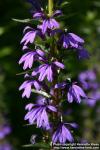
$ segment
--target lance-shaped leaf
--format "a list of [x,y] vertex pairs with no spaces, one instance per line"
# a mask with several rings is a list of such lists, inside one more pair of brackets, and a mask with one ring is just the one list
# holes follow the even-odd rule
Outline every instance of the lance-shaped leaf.
[[36,25],[40,22],[39,21],[34,19],[20,19],[12,18],[13,21],[21,23],[32,23]]
[[64,7],[70,3],[67,1],[65,2],[63,2],[60,7],[60,8]]
[[36,93],[48,98],[51,98],[51,95],[50,95],[44,91],[40,90],[32,89],[32,92]]

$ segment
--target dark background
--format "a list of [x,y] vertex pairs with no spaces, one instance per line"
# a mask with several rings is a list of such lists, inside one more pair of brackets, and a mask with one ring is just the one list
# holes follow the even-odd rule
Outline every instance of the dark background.
[[[31,15],[29,11],[30,7],[31,6],[25,2],[27,1],[21,0],[1,0],[0,3],[0,59],[0,111],[7,115],[6,116],[6,117],[9,121],[11,125],[12,129],[12,133],[10,137],[11,142],[18,150],[23,149],[29,149],[20,147],[25,144],[30,144],[30,138],[32,134],[33,134],[35,129],[33,127],[29,127],[25,126],[24,116],[25,114],[24,108],[25,106],[29,101],[29,100],[21,98],[21,92],[17,91],[20,85],[23,81],[23,76],[17,76],[16,74],[21,72],[22,68],[18,65],[19,58],[21,57],[22,53],[20,43],[20,41],[22,37],[22,33],[23,29],[25,26],[25,24],[17,23],[13,21],[12,22],[12,18],[17,18],[22,19],[31,18]],[[100,60],[100,1],[98,0],[69,0],[69,4],[64,7],[62,9],[66,17],[65,17],[63,21],[66,26],[67,26],[69,30],[77,34],[78,34],[84,38],[86,42],[86,47],[89,51],[91,53],[91,57],[89,61],[82,62],[82,67],[80,64],[79,68],[72,63],[74,69],[73,74],[77,75],[77,71],[81,72],[83,68],[86,67],[86,69],[91,68],[95,66],[100,70],[99,68]],[[100,138],[100,135],[96,135],[96,139],[94,135],[96,126],[92,124],[94,122],[94,118],[96,118],[96,108],[91,109],[93,110],[89,109],[89,114],[92,110],[92,115],[89,116],[89,118],[86,118],[90,125],[89,129],[91,129],[89,133],[90,135],[89,134],[90,141],[94,141],[98,143]],[[88,107],[84,107],[84,111],[88,109]],[[81,133],[85,132],[83,128]],[[82,109],[80,107],[78,105],[78,109]],[[79,120],[81,120],[82,121],[80,117]],[[99,74],[98,77],[99,79]]]

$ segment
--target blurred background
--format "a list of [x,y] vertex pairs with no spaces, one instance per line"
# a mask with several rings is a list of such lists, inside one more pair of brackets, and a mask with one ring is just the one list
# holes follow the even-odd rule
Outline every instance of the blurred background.
[[[6,148],[6,147],[10,147],[7,150],[16,149],[17,150],[28,149],[32,149],[23,147],[23,145],[30,144],[30,138],[35,131],[34,127],[29,127],[25,126],[24,116],[25,112],[24,107],[29,101],[29,100],[21,98],[21,92],[17,91],[19,87],[23,81],[23,76],[15,75],[22,72],[22,68],[17,64],[22,54],[20,43],[22,36],[22,31],[26,24],[19,23],[12,21],[12,18],[22,19],[31,18],[30,9],[30,5],[24,0],[0,0],[0,17],[1,15],[0,24],[0,146],[1,150],[6,150]],[[100,97],[100,0],[69,0],[68,4],[64,5],[62,9],[65,16],[63,20],[64,23],[70,31],[75,33],[79,35],[84,38],[86,42],[84,47],[89,50],[90,55],[90,59],[86,60],[80,61],[80,65],[78,62],[71,61],[68,68],[72,67],[73,76],[78,76],[79,81],[83,76],[85,76],[84,80],[86,80],[90,86],[88,89],[85,89],[89,95],[93,95],[96,99],[96,101],[91,101],[85,102],[81,105],[74,105],[75,111],[71,113],[74,121],[77,120],[77,122],[80,126],[80,128],[75,134],[77,135],[76,140],[92,142],[99,143],[100,137],[100,101],[99,103]],[[40,0],[43,1],[45,4],[45,0]]]

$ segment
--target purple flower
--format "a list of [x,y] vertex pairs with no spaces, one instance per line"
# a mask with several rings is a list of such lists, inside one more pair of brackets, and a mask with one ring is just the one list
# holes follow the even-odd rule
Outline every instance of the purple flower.
[[77,48],[78,58],[81,59],[85,59],[89,58],[89,54],[87,50],[80,46],[80,47]]
[[54,17],[61,16],[62,15],[62,11],[61,10],[57,10],[53,13],[52,17]]
[[64,34],[61,30],[62,34],[60,38],[60,41],[58,42],[62,43],[63,47],[66,48],[77,48],[82,45],[83,45],[84,41],[84,40],[75,34],[73,33],[69,33],[65,32]]
[[39,12],[36,11],[34,12],[33,13],[33,18],[36,19],[40,19],[45,17],[44,13],[41,11],[37,11]]
[[65,81],[61,83],[57,83],[54,88],[62,88],[62,89],[66,87],[67,83]]
[[7,135],[11,132],[11,128],[7,125],[4,125],[0,126],[0,139],[6,138],[4,137]]
[[61,88],[66,90],[67,92],[67,99],[69,103],[71,103],[75,100],[78,104],[79,103],[81,102],[81,98],[85,98],[86,100],[87,97],[85,93],[84,92],[81,87],[80,87],[74,83],[73,84],[65,82],[61,83],[59,83],[55,85],[55,88]]
[[[47,16],[46,15],[43,11],[39,10],[41,11],[37,11],[33,12],[33,18],[38,19],[44,19],[42,20],[47,19],[51,19]],[[60,10],[56,10],[51,17],[51,18],[56,17],[60,15],[62,15],[62,11]]]
[[47,102],[47,99],[44,97],[40,95],[37,97],[36,103],[40,105],[42,105]]
[[79,77],[80,80],[88,80],[92,81],[96,80],[96,75],[94,71],[92,70],[87,70],[89,71],[85,71],[80,74]]
[[54,143],[58,143],[63,144],[67,142],[65,141],[71,142],[75,141],[74,140],[72,135],[68,127],[68,126],[72,126],[72,127],[76,128],[76,124],[72,123],[60,123],[60,124],[57,129],[54,133],[52,137],[52,142]]
[[94,89],[98,88],[98,84],[96,82],[96,75],[94,71],[92,70],[89,70],[85,71],[79,74],[79,78],[78,76],[80,82],[82,83],[84,88],[86,89],[90,89],[90,88]]
[[90,107],[94,107],[96,104],[97,100],[95,99],[89,98],[88,101],[84,101],[86,102],[84,103]]
[[29,120],[29,123],[32,124],[37,124],[37,127],[40,128],[42,127],[43,128],[47,130],[51,129],[50,128],[50,126],[48,116],[48,111],[55,112],[57,111],[55,107],[51,105],[42,104],[44,105],[36,104],[28,104],[26,107],[26,108],[28,111],[28,112],[25,116],[25,120]]
[[19,88],[19,90],[24,90],[23,95],[22,93],[22,97],[26,97],[29,98],[31,94],[32,88],[33,85],[35,88],[35,89],[40,90],[41,87],[39,82],[35,80],[28,80],[24,82]]
[[39,78],[38,79],[39,81],[43,81],[46,76],[49,82],[51,82],[53,81],[54,74],[57,70],[58,68],[63,69],[64,69],[64,65],[61,63],[57,61],[55,61],[50,64],[45,64],[41,65],[32,72],[32,76],[37,76],[35,75],[39,74]]
[[21,41],[22,44],[23,42],[24,46],[27,46],[28,43],[31,43],[31,45],[34,41],[37,35],[38,36],[42,37],[42,35],[40,31],[38,30],[36,30],[28,26],[24,29],[24,32],[25,34]]
[[78,104],[79,103],[81,102],[81,98],[85,98],[86,100],[87,97],[83,90],[82,89],[82,88],[74,84],[71,86],[70,86],[68,91],[67,98],[69,103],[71,103],[75,100]]
[[96,90],[98,91],[94,91],[90,92],[88,96],[89,98],[86,102],[85,100],[86,104],[87,104],[91,107],[93,107],[97,104],[95,103],[100,100],[100,90]]
[[73,49],[71,48],[75,49],[76,53],[77,52],[79,60],[80,59],[84,59],[89,58],[89,54],[85,48],[83,47],[84,41],[83,39],[73,33],[67,33],[65,28],[65,32],[64,32],[60,29],[56,29],[51,32],[51,36],[54,36],[56,34],[60,34],[60,38],[58,42],[58,44],[62,45],[60,44],[62,44],[64,48],[69,48]]
[[19,64],[24,63],[23,70],[24,68],[24,70],[28,68],[32,68],[33,62],[39,59],[43,59],[42,58],[40,58],[44,56],[44,52],[40,50],[37,49],[36,51],[27,52],[27,53],[23,55],[19,61]]
[[2,144],[0,142],[0,150],[13,150],[12,146],[8,143],[6,142]]
[[41,25],[38,25],[38,28],[41,29],[43,34],[45,34],[48,29],[52,30],[56,29],[60,27],[59,23],[53,18],[60,15],[63,13],[59,10],[56,10],[52,16],[50,17],[46,16],[43,12],[38,12],[33,15],[33,17],[38,18],[38,19],[41,18],[43,19],[43,21]]
[[59,28],[59,23],[53,18],[48,18],[50,19],[45,19],[41,25],[38,25],[38,28],[41,29],[43,34],[45,34],[47,30],[48,29],[52,29],[50,30],[54,29]]

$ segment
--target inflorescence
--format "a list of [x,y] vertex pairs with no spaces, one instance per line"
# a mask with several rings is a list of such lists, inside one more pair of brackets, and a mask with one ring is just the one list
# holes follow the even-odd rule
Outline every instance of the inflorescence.
[[32,93],[36,93],[39,97],[35,101],[33,98],[33,103],[28,104],[25,108],[27,110],[27,114],[25,116],[25,120],[28,120],[29,124],[33,124],[47,132],[50,142],[55,143],[59,143],[63,144],[67,142],[73,142],[74,140],[73,136],[71,132],[71,128],[77,128],[77,124],[72,122],[71,123],[65,122],[63,116],[62,105],[62,101],[66,100],[66,103],[74,103],[72,102],[80,103],[82,99],[88,99],[84,91],[76,81],[72,81],[70,77],[67,75],[66,70],[67,66],[63,63],[66,58],[63,54],[64,52],[69,51],[69,52],[74,51],[77,55],[79,60],[90,57],[88,53],[84,47],[84,40],[80,37],[74,33],[69,32],[66,28],[62,28],[60,23],[56,19],[63,14],[61,10],[55,10],[51,9],[52,11],[48,13],[35,2],[34,6],[36,11],[32,12],[33,21],[37,20],[39,24],[31,26],[26,26],[23,33],[23,37],[21,41],[22,49],[24,53],[20,60],[19,59],[19,64],[23,64],[23,68],[26,72],[24,78],[25,79],[24,83],[20,86],[19,90],[23,91],[22,97],[28,98],[32,97]]

